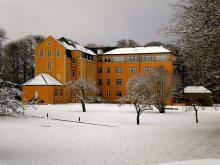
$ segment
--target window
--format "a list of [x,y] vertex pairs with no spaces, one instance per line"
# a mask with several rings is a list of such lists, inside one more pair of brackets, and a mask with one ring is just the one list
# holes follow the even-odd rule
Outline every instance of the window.
[[136,72],[136,68],[135,67],[131,67],[130,70],[131,73],[135,73]]
[[91,55],[91,56],[90,60],[94,61],[95,60],[95,56]]
[[105,57],[105,62],[110,62],[110,57],[108,56]]
[[60,96],[63,96],[63,91],[64,90],[60,89]]
[[157,61],[166,61],[166,56],[164,55],[159,55],[161,56],[157,56]]
[[107,79],[106,81],[106,85],[110,85],[110,79]]
[[99,91],[98,96],[102,96],[102,92],[100,92]]
[[48,46],[51,46],[53,44],[50,42],[48,42]]
[[141,61],[153,61],[153,57],[151,56],[141,56]]
[[98,58],[98,62],[102,62],[102,57],[100,55]]
[[116,73],[121,73],[123,70],[123,68],[121,67],[116,67],[115,70]]
[[74,65],[75,61],[75,58],[72,58],[72,62]]
[[98,73],[102,73],[102,68],[98,68]]
[[58,96],[58,89],[55,89],[55,91],[54,95],[57,96]]
[[122,95],[122,91],[117,91],[116,94],[117,97],[121,97]]
[[102,85],[102,79],[98,79],[98,85]]
[[59,57],[60,57],[60,50],[56,50],[56,56]]
[[42,50],[44,49],[40,50],[40,57],[42,58],[44,55],[44,50]]
[[110,67],[107,67],[106,69],[106,73],[110,73]]
[[83,53],[82,56],[82,58],[87,59],[88,59],[88,54]]
[[112,59],[113,62],[121,62],[126,61],[123,59],[126,59],[122,56],[113,56]]
[[116,85],[122,85],[122,79],[116,79]]
[[48,50],[48,57],[50,57],[51,59],[52,55],[52,50]]
[[128,59],[129,62],[133,62],[138,60],[138,57],[136,56],[129,56]]
[[52,70],[52,62],[48,62],[48,70]]
[[145,73],[150,71],[150,67],[146,66],[145,66],[143,70],[144,74]]
[[75,75],[75,71],[73,69],[72,74],[73,78]]
[[106,96],[109,97],[110,97],[110,91],[106,91]]

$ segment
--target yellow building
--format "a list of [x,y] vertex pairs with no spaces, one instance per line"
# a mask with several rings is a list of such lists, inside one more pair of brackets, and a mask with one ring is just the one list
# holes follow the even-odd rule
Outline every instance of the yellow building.
[[[62,103],[69,102],[73,101],[71,90],[67,86],[69,81],[78,79],[83,78],[92,83],[96,82],[96,65],[97,67],[96,60],[96,54],[90,50],[85,48],[76,42],[66,38],[54,39],[51,35],[36,47],[35,54],[35,63],[36,61],[35,70],[35,77],[42,73],[47,74],[51,76],[63,85],[62,94],[61,96],[58,89],[59,99],[52,99],[57,91],[55,87],[53,91],[51,86],[47,86],[36,84],[38,85],[29,85],[26,83],[22,85],[23,96],[24,100],[29,101],[27,102],[33,101],[35,93],[39,93],[37,101],[35,97],[34,101],[45,103]],[[50,89],[49,95],[51,96],[46,97],[47,93],[46,91]]]
[[[163,66],[169,74],[173,74],[174,70],[173,62],[175,58],[175,55],[163,47],[147,47],[125,48],[120,48],[112,50],[103,54],[99,54],[97,55],[90,50],[85,48],[76,42],[66,38],[54,39],[51,35],[40,44],[36,48],[35,58],[36,62],[35,72],[35,76],[42,74],[47,77],[49,75],[62,84],[58,85],[34,85],[30,85],[30,82],[25,83],[22,88],[24,94],[23,95],[26,101],[35,101],[39,103],[64,103],[73,101],[71,90],[67,86],[69,81],[83,78],[92,83],[96,83],[99,90],[99,95],[109,102],[117,102],[118,99],[126,94],[126,82],[134,75],[150,71],[153,67]],[[172,104],[172,100],[168,100],[166,104]],[[31,82],[35,82],[36,76]]]
[[[110,102],[116,102],[122,96],[126,95],[126,84],[129,79],[135,75],[148,72],[152,69],[160,66],[164,67],[168,74],[173,75],[174,71],[174,67],[173,63],[176,56],[168,50],[163,47],[154,46],[152,47],[146,47],[124,48],[120,48],[112,50],[103,54],[98,55],[97,60],[98,60],[97,65],[98,73],[97,79],[98,87],[100,91],[100,95],[106,100]],[[172,104],[172,99],[167,100],[167,104]]]
[[65,89],[63,84],[50,75],[48,74],[43,73],[38,75],[24,84],[23,83],[22,89],[24,92],[23,96],[27,99],[26,101],[33,102],[31,103],[41,104],[45,103],[49,104],[58,103],[63,103],[64,101],[64,89]]

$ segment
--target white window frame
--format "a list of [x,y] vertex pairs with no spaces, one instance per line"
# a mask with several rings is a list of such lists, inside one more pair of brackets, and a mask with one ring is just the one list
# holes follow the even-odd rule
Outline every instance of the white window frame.
[[149,72],[151,68],[149,66],[145,66],[143,69],[144,74],[145,73]]
[[48,62],[48,70],[52,70],[52,62]]
[[49,58],[52,58],[52,50],[48,50],[48,54],[47,52]]
[[98,58],[98,62],[102,62],[102,56],[99,56]]
[[106,79],[106,85],[110,85],[110,79]]
[[116,84],[117,86],[121,86],[122,84],[122,79],[116,79]]
[[122,97],[122,91],[116,91],[116,97]]
[[138,57],[136,56],[129,56],[128,59],[129,62],[133,62],[138,61]]
[[42,48],[40,51],[40,57],[43,58],[44,56],[44,50]]
[[123,68],[121,67],[116,67],[115,70],[116,73],[122,73],[123,72]]
[[56,56],[59,57],[61,56],[61,54],[60,50],[56,50]]
[[136,67],[130,67],[130,72],[132,73],[136,73]]
[[106,97],[110,97],[110,91],[106,91]]
[[98,68],[98,73],[102,73],[102,68]]

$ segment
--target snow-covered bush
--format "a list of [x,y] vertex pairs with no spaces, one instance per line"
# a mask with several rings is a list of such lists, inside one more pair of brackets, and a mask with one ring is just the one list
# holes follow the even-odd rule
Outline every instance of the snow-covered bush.
[[2,114],[15,113],[19,113],[24,111],[24,107],[20,98],[21,94],[21,91],[15,88],[16,86],[17,85],[7,81],[2,81],[0,78],[0,113]]

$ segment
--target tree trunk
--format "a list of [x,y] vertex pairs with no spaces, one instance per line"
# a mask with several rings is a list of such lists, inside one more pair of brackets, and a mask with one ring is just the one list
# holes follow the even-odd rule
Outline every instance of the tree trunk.
[[86,111],[85,103],[82,98],[81,101],[83,112],[87,112]]
[[139,119],[141,112],[140,114],[140,109],[138,107],[136,103],[133,104],[136,110],[137,114],[137,125],[141,124],[140,123],[140,119]]
[[16,66],[16,83],[19,84],[19,67],[17,63]]
[[26,66],[26,60],[23,65],[23,83],[27,82],[26,81],[26,69],[27,71]]
[[165,113],[165,106],[163,105],[159,105],[159,109],[158,107],[160,113]]
[[195,111],[196,123],[198,123],[198,111],[195,106],[194,104],[193,106]]
[[137,113],[137,125],[141,124],[140,123],[140,118],[139,120],[140,115],[141,114]]
[[32,63],[31,69],[31,73],[32,79],[34,76],[34,69],[35,71],[34,66]]
[[165,108],[164,107],[160,107],[159,110],[160,113],[165,113]]

